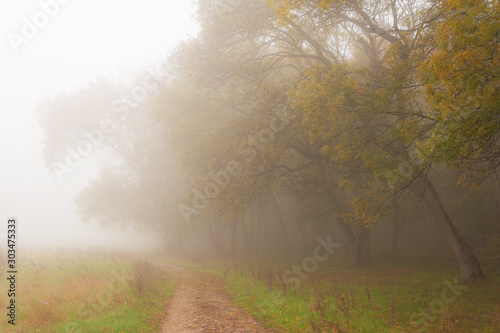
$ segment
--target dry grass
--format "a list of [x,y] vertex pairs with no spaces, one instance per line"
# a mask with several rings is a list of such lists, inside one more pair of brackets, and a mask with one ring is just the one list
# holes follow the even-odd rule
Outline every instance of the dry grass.
[[[101,253],[74,256],[74,254],[51,256],[46,254],[23,257],[18,266],[16,301],[17,309],[16,328],[9,327],[6,332],[54,332],[58,331],[81,332],[91,331],[81,328],[83,323],[98,320],[108,312],[125,307],[131,307],[138,304],[151,286],[150,271],[146,265],[142,263],[133,264],[131,257]],[[7,289],[7,282],[4,277],[0,283],[0,290],[3,294]],[[6,309],[8,298],[0,297],[0,308]],[[108,329],[102,328],[102,332],[108,331],[114,323],[110,322]]]

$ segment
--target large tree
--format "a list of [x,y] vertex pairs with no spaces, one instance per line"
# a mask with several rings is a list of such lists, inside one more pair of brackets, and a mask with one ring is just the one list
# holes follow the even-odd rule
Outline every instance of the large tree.
[[[274,16],[274,12],[261,1],[250,1],[234,4],[222,1],[203,1],[201,8],[201,30],[199,38],[181,46],[169,61],[175,79],[163,90],[158,106],[163,118],[176,131],[175,144],[184,156],[183,163],[195,180],[192,188],[204,188],[211,180],[210,174],[217,174],[225,164],[236,158],[244,172],[218,195],[216,200],[210,200],[209,210],[238,215],[242,213],[270,191],[277,191],[275,184],[279,179],[293,180],[301,172],[318,173],[313,167],[322,169],[320,184],[328,189],[321,194],[331,196],[338,216],[351,248],[359,248],[362,256],[353,255],[353,265],[369,265],[369,243],[361,241],[368,237],[355,237],[350,225],[344,223],[341,217],[342,207],[331,188],[336,184],[331,180],[333,173],[323,171],[331,169],[331,163],[323,164],[327,159],[320,152],[321,146],[311,144],[307,134],[301,123],[301,115],[290,113],[288,90],[294,88],[306,69],[317,64],[330,65],[337,62],[337,57],[347,56],[331,45],[332,39],[323,28],[316,28],[312,21],[295,22],[293,29],[284,29]],[[370,233],[366,227],[360,226],[360,233]],[[338,35],[337,42],[346,37]]]
[[[349,34],[358,36],[353,44],[369,61],[363,62],[356,58],[355,47],[351,59],[330,67],[319,66],[309,71],[294,93],[295,107],[303,111],[305,124],[309,127],[311,141],[318,142],[323,146],[321,151],[342,167],[346,165],[351,172],[341,181],[344,187],[356,193],[351,202],[355,209],[353,218],[369,224],[377,220],[389,199],[401,190],[410,188],[420,195],[429,208],[455,254],[460,267],[462,283],[484,278],[478,261],[471,247],[455,226],[442,204],[439,196],[427,174],[432,161],[423,159],[416,148],[419,141],[426,137],[433,122],[424,112],[427,106],[420,92],[417,68],[420,61],[426,58],[432,49],[428,36],[422,31],[442,13],[443,8],[438,8],[433,4],[420,6],[420,15],[411,3],[346,1],[338,3],[333,1],[321,1],[316,3],[332,21],[346,28]],[[292,19],[314,14],[308,2],[298,1],[279,1],[278,11],[283,17],[283,21],[293,28]]]
[[99,178],[92,181],[75,199],[77,211],[85,222],[97,221],[103,225],[135,226],[139,229],[155,233],[161,237],[169,247],[179,249],[187,235],[188,225],[184,223],[176,207],[177,196],[183,188],[183,176],[177,167],[176,156],[170,149],[165,138],[167,134],[164,127],[154,122],[147,110],[147,105],[139,106],[139,101],[134,99],[130,92],[141,85],[124,85],[120,87],[106,79],[101,79],[73,92],[61,94],[40,104],[41,121],[46,133],[45,155],[48,163],[63,180],[70,174],[77,171],[79,165],[97,160],[102,171]]

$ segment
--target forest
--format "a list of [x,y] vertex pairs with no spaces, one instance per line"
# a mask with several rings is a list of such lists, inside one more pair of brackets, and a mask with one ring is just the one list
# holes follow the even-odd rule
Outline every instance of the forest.
[[[500,257],[500,54],[500,8],[497,0],[363,0],[196,0],[197,34],[180,42],[162,61],[138,72],[99,77],[81,88],[56,94],[37,105],[40,122],[45,131],[44,158],[60,181],[70,176],[92,155],[99,157],[101,173],[74,200],[76,210],[84,222],[154,233],[165,243],[165,255],[205,265],[214,260],[227,266],[219,270],[225,276],[247,275],[272,290],[282,288],[284,297],[293,289],[300,294],[303,281],[318,289],[313,275],[330,276],[339,264],[342,271],[356,272],[354,279],[401,270],[439,276],[444,270],[473,295],[475,286],[492,292],[485,326],[451,326],[449,332],[494,332],[498,326]],[[303,331],[374,332],[381,330],[350,321],[354,305],[337,297],[337,309],[344,319],[333,324],[319,304],[310,307],[324,319],[313,317]],[[418,327],[398,317],[392,296],[391,324],[394,332],[418,331]],[[361,282],[362,292],[370,299],[370,289]],[[268,323],[271,316],[261,311],[260,319]],[[446,331],[442,326],[432,326],[431,331]],[[446,285],[437,281],[437,294]],[[398,331],[395,320],[405,321]],[[284,323],[283,331],[294,331]]]

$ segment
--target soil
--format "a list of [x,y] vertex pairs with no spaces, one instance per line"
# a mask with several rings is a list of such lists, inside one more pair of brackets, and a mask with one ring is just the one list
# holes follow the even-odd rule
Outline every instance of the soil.
[[273,331],[265,327],[253,317],[240,308],[231,303],[230,296],[225,289],[223,279],[213,274],[193,271],[175,265],[160,263],[155,263],[177,278],[178,282],[177,290],[169,302],[166,319],[161,330],[162,333],[171,332],[183,333],[194,332],[226,332],[230,333],[257,332],[271,333]]

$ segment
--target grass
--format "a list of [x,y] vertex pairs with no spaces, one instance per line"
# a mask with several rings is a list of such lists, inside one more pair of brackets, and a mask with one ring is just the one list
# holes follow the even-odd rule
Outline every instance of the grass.
[[[102,254],[70,255],[33,255],[19,260],[16,288],[17,315],[15,328],[5,322],[0,327],[7,327],[6,332],[158,332],[163,318],[167,300],[174,293],[175,281],[158,268],[145,262],[136,261],[129,257],[100,253]],[[0,297],[0,308],[6,309],[8,298]],[[0,290],[7,290],[7,280],[3,277],[0,283]]]
[[346,262],[334,261],[322,263],[314,274],[308,274],[307,278],[294,280],[293,283],[284,283],[282,277],[284,272],[292,267],[293,263],[252,261],[220,260],[202,264],[188,263],[176,259],[175,263],[212,272],[225,277],[228,289],[233,296],[235,302],[246,309],[269,327],[279,332],[478,332],[497,332],[500,325],[500,277],[495,272],[490,272],[488,281],[468,286],[455,286],[458,270],[454,265],[432,262],[412,264],[405,262],[387,262],[363,269],[350,269]]

